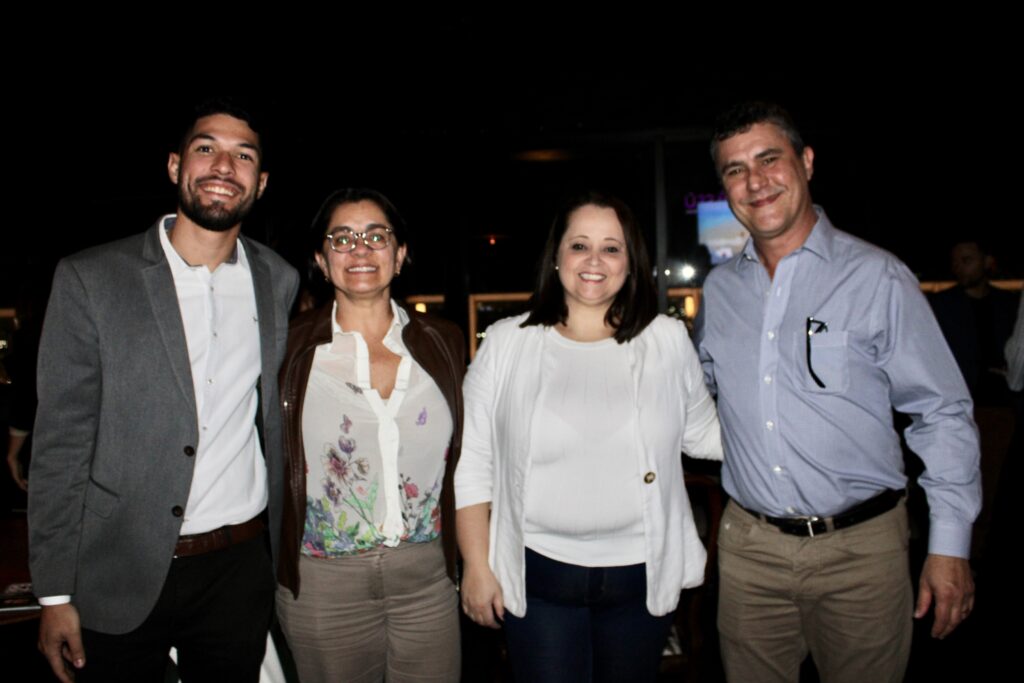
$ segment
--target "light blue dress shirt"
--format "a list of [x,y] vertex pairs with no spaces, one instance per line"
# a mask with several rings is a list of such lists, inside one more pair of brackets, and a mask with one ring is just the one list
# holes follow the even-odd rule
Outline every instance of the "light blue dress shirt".
[[[906,484],[899,438],[893,427],[892,409],[908,414],[913,422],[904,432],[908,445],[927,465],[919,480],[928,495],[931,521],[929,552],[968,558],[972,524],[980,507],[979,445],[968,390],[916,279],[903,263],[889,253],[834,228],[819,207],[819,219],[803,246],[780,260],[772,280],[749,240],[741,254],[714,269],[706,279],[695,339],[709,388],[717,395],[725,449],[723,484],[729,495],[746,508],[776,517],[838,514],[886,489],[903,489]],[[814,318],[813,334],[808,335],[808,317]]]

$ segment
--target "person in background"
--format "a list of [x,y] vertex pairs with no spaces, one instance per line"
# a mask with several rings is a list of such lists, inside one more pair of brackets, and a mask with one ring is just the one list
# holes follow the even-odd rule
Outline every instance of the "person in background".
[[995,258],[983,244],[974,240],[958,242],[951,249],[951,269],[957,281],[955,286],[932,295],[930,301],[938,322],[968,386],[976,406],[1005,406],[1008,400],[1005,373],[1004,347],[1013,329],[1020,293],[999,289],[990,283],[989,277],[995,266]]
[[957,284],[953,287],[931,295],[930,302],[938,323],[964,377],[974,403],[973,417],[979,429],[983,501],[973,537],[972,556],[976,563],[984,562],[989,540],[995,495],[1009,449],[1014,427],[1014,419],[1010,392],[1007,383],[1004,348],[1012,331],[1020,297],[1019,293],[998,288],[990,283],[990,277],[996,268],[996,261],[991,249],[981,242],[973,240],[963,240],[952,246],[950,265]]

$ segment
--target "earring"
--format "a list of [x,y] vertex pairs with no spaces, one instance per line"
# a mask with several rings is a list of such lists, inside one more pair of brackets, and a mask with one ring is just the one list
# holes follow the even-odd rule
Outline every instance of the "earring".
[[554,266],[554,270],[557,271],[559,270],[559,266],[557,264]]

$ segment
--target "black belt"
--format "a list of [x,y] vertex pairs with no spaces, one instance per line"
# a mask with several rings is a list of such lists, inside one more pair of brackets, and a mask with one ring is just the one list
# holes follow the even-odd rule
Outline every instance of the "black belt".
[[245,542],[262,534],[267,528],[262,513],[249,521],[235,525],[230,525],[199,534],[179,536],[175,551],[174,557],[187,557],[206,553],[226,548],[238,543]]
[[850,527],[878,516],[893,509],[906,493],[902,490],[885,490],[879,494],[857,505],[842,513],[829,517],[810,516],[789,518],[770,517],[741,506],[745,511],[763,521],[776,527],[782,532],[790,535],[811,537],[832,531]]

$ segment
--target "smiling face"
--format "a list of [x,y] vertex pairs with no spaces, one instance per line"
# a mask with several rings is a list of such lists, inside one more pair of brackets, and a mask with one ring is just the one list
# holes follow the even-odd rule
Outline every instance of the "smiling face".
[[811,200],[808,184],[813,172],[813,151],[807,147],[798,155],[789,140],[778,126],[771,123],[756,123],[748,129],[719,142],[715,162],[731,209],[740,223],[745,226],[758,246],[775,242],[791,244],[793,249],[801,246],[818,219]]
[[260,170],[259,138],[246,122],[226,114],[215,114],[197,119],[180,153],[172,153],[169,158],[168,171],[172,181],[178,186],[180,212],[198,226],[213,231],[226,231],[239,226],[265,188],[268,174]]
[[[406,255],[406,246],[397,244],[392,234],[388,246],[378,250],[371,250],[362,239],[356,239],[356,248],[349,252],[341,253],[331,250],[325,238],[322,250],[314,255],[321,270],[334,287],[338,296],[350,299],[364,299],[378,297],[389,298],[391,280],[399,272]],[[332,213],[325,236],[346,228],[353,233],[364,233],[376,228],[390,228],[384,212],[375,202],[364,200],[339,205]]]
[[556,263],[570,317],[575,306],[596,307],[607,310],[626,281],[628,268],[628,255],[623,229],[614,209],[587,204],[577,209],[570,215],[567,228],[561,240],[557,254]]

